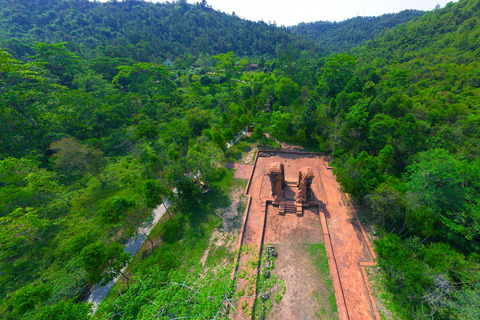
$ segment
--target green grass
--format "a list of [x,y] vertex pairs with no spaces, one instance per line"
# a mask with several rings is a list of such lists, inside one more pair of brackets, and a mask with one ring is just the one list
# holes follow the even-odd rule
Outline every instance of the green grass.
[[213,267],[226,261],[230,263],[233,262],[233,256],[230,250],[224,245],[220,246],[214,246],[210,249],[206,262],[206,266],[211,267]]
[[230,188],[233,184],[233,177],[235,173],[235,170],[222,168],[221,170],[220,168],[218,175],[215,179],[211,181],[212,187],[217,187],[222,191],[225,193],[229,192]]
[[328,264],[328,260],[324,244],[305,244],[305,248],[308,253],[312,256],[314,263],[320,275],[323,280],[324,290],[326,290],[328,297],[328,305],[323,305],[319,292],[314,291],[314,296],[321,306],[322,308],[322,319],[327,318],[331,320],[339,316],[335,314],[338,312],[335,295],[333,287],[329,268]]
[[[267,315],[274,305],[280,303],[286,291],[285,281],[276,275],[271,275],[271,271],[275,268],[275,258],[270,258],[266,252],[266,245],[261,257],[259,273],[256,285],[257,289],[257,294],[269,293],[270,299],[263,301],[261,296],[256,298],[255,303],[255,313],[253,319],[261,319],[262,313],[265,317]],[[264,273],[266,260],[270,260],[270,266],[268,270],[270,271],[270,277],[265,277]]]
[[401,313],[397,311],[394,303],[392,302],[394,298],[393,293],[387,290],[384,283],[384,277],[382,272],[376,270],[377,267],[368,267],[365,269],[369,280],[379,313],[382,320],[401,319]]

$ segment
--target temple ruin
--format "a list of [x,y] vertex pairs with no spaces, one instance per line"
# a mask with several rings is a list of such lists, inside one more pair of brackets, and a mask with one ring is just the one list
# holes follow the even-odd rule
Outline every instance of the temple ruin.
[[281,200],[284,198],[285,176],[284,171],[284,167],[283,163],[275,162],[270,164],[267,174],[269,176],[271,184],[271,195],[277,200]]
[[312,191],[311,187],[314,176],[313,171],[312,169],[308,167],[304,167],[299,171],[298,186],[299,190],[296,199],[297,203],[298,202],[306,203],[312,196]]
[[271,195],[273,199],[272,203],[279,206],[279,213],[282,214],[293,213],[299,216],[303,215],[303,207],[309,207],[313,196],[312,188],[311,187],[314,176],[313,170],[309,167],[305,167],[300,170],[298,174],[298,181],[286,181],[285,176],[285,172],[283,163],[273,162],[268,167],[267,175],[270,179],[271,189]]

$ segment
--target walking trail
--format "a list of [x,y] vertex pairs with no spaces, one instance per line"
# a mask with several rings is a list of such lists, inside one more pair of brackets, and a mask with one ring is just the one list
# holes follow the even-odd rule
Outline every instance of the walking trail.
[[[153,219],[151,223],[148,226],[137,229],[137,236],[132,238],[127,242],[125,246],[124,251],[130,253],[132,257],[136,254],[146,239],[146,235],[148,235],[158,222],[165,213],[167,208],[171,205],[170,204],[167,199],[165,205],[162,204],[152,211]],[[89,294],[85,300],[86,303],[93,303],[93,308],[92,315],[96,312],[99,304],[103,301],[115,284],[121,276],[120,275],[114,279],[104,286],[96,285],[93,289]],[[122,269],[122,274],[126,268],[126,267]]]

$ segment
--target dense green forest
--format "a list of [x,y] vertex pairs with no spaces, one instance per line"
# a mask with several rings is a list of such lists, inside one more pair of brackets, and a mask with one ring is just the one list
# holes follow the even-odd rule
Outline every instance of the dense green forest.
[[191,6],[185,0],[165,3],[153,3],[142,1],[112,1],[103,3],[84,0],[73,1],[67,0],[25,1],[11,0],[0,0],[0,42],[4,48],[8,48],[18,57],[30,51],[25,51],[25,42],[30,43],[35,41],[50,42],[67,42],[69,49],[84,57],[104,56],[123,58],[129,57],[141,62],[160,62],[170,58],[172,61],[198,58],[201,53],[211,55],[233,51],[236,55],[249,56],[275,55],[276,51],[290,45],[303,50],[312,47],[313,43],[282,28],[262,22],[255,23],[216,11],[209,7],[206,1]]
[[[177,296],[160,284],[170,281],[196,283],[186,271],[195,269],[206,245],[203,237],[219,224],[214,210],[226,199],[225,181],[231,180],[231,173],[219,166],[234,155],[235,148],[226,150],[226,143],[248,124],[256,124],[252,140],[266,145],[273,144],[262,135],[267,132],[279,140],[301,145],[310,150],[328,152],[342,188],[368,211],[362,218],[375,226],[380,238],[375,244],[391,314],[400,319],[474,319],[480,316],[480,168],[479,61],[480,53],[479,0],[463,0],[424,14],[412,22],[397,25],[345,53],[325,53],[346,47],[311,43],[283,28],[245,21],[213,11],[205,2],[194,6],[181,1],[162,5],[133,1],[94,3],[86,1],[2,1],[0,68],[0,203],[0,317],[7,319],[89,319],[89,305],[80,303],[93,284],[104,282],[117,275],[128,259],[122,252],[122,246],[165,196],[171,198],[174,215],[159,231],[164,243],[132,271],[135,275],[121,296],[107,300],[95,317],[151,318],[158,303],[176,306],[176,316],[189,315],[190,307],[177,303],[186,299],[179,290]],[[208,272],[210,287],[222,294],[233,294]],[[154,301],[138,292],[161,292]],[[212,306],[209,301],[198,300],[194,305]],[[200,182],[212,190],[204,195]],[[225,46],[217,47],[221,36]],[[228,267],[217,275],[228,274]]]
[[319,48],[324,51],[328,51],[338,53],[346,51],[360,45],[367,40],[371,40],[384,31],[390,29],[399,24],[403,24],[422,16],[425,12],[417,10],[406,10],[393,14],[386,14],[376,17],[363,17],[359,16],[339,22],[325,21],[320,21],[308,23],[302,23],[288,28],[294,31],[294,32],[314,41]]

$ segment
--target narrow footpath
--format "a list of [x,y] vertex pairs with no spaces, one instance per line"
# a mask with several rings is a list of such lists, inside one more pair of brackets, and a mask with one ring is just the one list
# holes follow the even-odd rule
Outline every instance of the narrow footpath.
[[[170,204],[167,199],[165,204],[160,204],[157,208],[152,211],[153,219],[149,225],[145,227],[140,227],[137,231],[137,236],[132,238],[127,242],[125,246],[124,251],[130,253],[132,257],[136,254],[146,239],[146,235],[150,234],[152,230],[165,213],[167,208],[171,205]],[[97,311],[99,305],[105,298],[121,276],[120,274],[119,276],[104,286],[96,285],[93,289],[89,294],[85,300],[86,303],[93,303],[92,315]],[[122,272],[127,268],[125,267]]]

